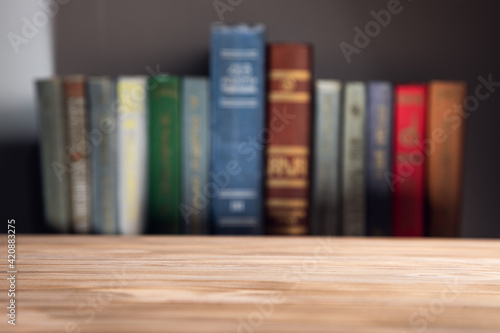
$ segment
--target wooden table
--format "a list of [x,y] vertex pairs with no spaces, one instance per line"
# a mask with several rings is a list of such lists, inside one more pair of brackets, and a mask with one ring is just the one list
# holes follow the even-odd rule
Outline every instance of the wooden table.
[[8,288],[6,235],[1,237],[1,268],[0,299],[3,309],[0,332],[305,332],[496,332],[500,332],[500,240],[378,239],[354,238],[219,237],[159,236],[130,237],[110,236],[17,236],[16,279],[16,326],[7,324]]

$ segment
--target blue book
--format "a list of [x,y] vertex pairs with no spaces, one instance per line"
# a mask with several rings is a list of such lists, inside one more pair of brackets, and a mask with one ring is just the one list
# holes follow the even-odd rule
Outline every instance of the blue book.
[[91,162],[90,166],[91,184],[91,222],[94,232],[102,234],[116,234],[118,230],[117,207],[117,141],[116,120],[117,122],[116,84],[115,80],[107,77],[90,77],[88,81],[89,117],[89,140],[92,147],[90,156]]
[[204,194],[211,199],[211,214],[213,230],[216,234],[258,234],[262,232],[263,188],[263,142],[259,140],[264,133],[264,108],[265,50],[264,41],[265,29],[263,25],[249,26],[242,24],[234,26],[217,24],[212,27],[211,36],[211,51],[210,68],[212,97],[211,124],[212,137],[211,164],[208,183],[204,185]]
[[181,210],[183,221],[183,229],[186,234],[207,234],[209,227],[209,199],[203,194],[204,186],[208,182],[209,162],[209,142],[210,138],[209,129],[210,125],[209,112],[209,83],[207,78],[186,77],[182,81],[182,141],[182,197]]
[[316,97],[315,106],[316,110],[314,134],[314,153],[312,195],[311,206],[311,234],[316,235],[340,235],[340,200],[341,196],[340,191],[340,145],[339,147],[340,132],[341,82],[334,80],[316,80]]
[[386,180],[385,174],[391,172],[392,139],[393,117],[393,90],[392,85],[388,82],[368,82],[367,103],[367,125],[366,158],[367,163],[366,174],[367,200],[367,228],[368,235],[377,236],[391,236],[392,223],[392,193],[389,185]]

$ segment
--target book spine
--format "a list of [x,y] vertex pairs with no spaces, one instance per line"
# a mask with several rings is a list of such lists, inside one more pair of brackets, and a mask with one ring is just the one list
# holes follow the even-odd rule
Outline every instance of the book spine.
[[260,234],[262,227],[263,144],[260,139],[263,134],[264,120],[264,28],[261,24],[253,27],[242,25],[233,26],[217,25],[212,28],[211,67],[212,113],[211,117],[212,139],[210,182],[205,186],[204,195],[211,199],[210,209],[214,232],[218,234]]
[[116,84],[115,80],[106,77],[100,78],[89,78],[87,83],[89,107],[89,140],[92,146],[90,157],[91,161],[90,165],[91,189],[92,196],[91,207],[91,216],[93,230],[97,233],[102,234],[114,234],[118,233],[117,178],[117,115]]
[[340,164],[339,147],[340,127],[341,85],[340,81],[328,80],[316,80],[316,95],[315,106],[316,110],[314,132],[314,157],[312,179],[313,177],[311,205],[311,234],[316,235],[340,235]]
[[312,117],[311,96],[312,84],[311,73],[312,51],[309,45],[294,43],[270,44],[268,51],[269,70],[268,77],[268,110],[267,127],[269,131],[269,137],[266,152],[266,192],[265,203],[267,232],[271,234],[309,234],[309,199],[310,177],[311,115]]
[[89,154],[87,138],[88,127],[87,122],[87,109],[85,95],[85,82],[83,77],[79,76],[68,77],[64,80],[65,102],[66,110],[67,114],[68,148],[70,171],[69,177],[70,181],[72,224],[73,230],[78,233],[88,233],[90,230],[90,193],[89,189],[90,185],[89,172]]
[[45,218],[48,224],[55,230],[61,232],[68,232],[71,228],[71,208],[69,184],[69,176],[66,156],[66,148],[68,144],[67,137],[66,118],[63,95],[63,86],[60,79],[53,79],[51,80],[38,81],[36,85],[39,111],[40,116],[41,138],[41,157],[43,196]]
[[395,90],[396,97],[394,129],[394,151],[393,174],[388,179],[393,190],[393,236],[424,236],[424,190],[425,162],[426,158],[424,149],[425,129],[425,117],[427,106],[427,84],[418,85],[398,85]]
[[344,110],[343,129],[344,127],[343,140],[343,149],[342,186],[343,206],[342,210],[343,218],[343,234],[350,236],[364,236],[366,233],[366,220],[365,203],[366,199],[365,176],[365,165],[364,161],[365,153],[365,141],[366,99],[365,84],[361,82],[350,82],[345,84]]
[[393,90],[392,85],[388,82],[371,82],[368,84],[367,123],[366,161],[367,171],[366,175],[367,203],[367,233],[371,236],[390,236],[392,232],[392,192],[389,185],[386,180],[386,176],[392,171],[392,139],[393,117]]
[[143,77],[119,77],[117,83],[118,111],[117,131],[118,135],[117,147],[118,157],[118,223],[119,233],[126,234],[140,234],[144,229],[146,206],[146,192],[147,172],[146,168],[147,154],[147,146],[146,129],[147,125],[146,87],[147,79]]
[[210,104],[209,97],[209,83],[207,78],[185,78],[182,82],[182,172],[182,201],[181,210],[183,217],[184,232],[188,234],[208,234],[209,230],[209,199],[202,199],[204,186],[208,183],[209,155],[209,141],[210,137],[209,130],[210,122],[208,109]]
[[466,94],[466,82],[455,82],[433,81],[429,87],[429,109],[427,127],[427,139],[431,145],[428,152],[427,167],[427,180],[429,219],[429,235],[439,237],[460,237],[460,221],[462,198],[462,188],[464,145],[465,123],[463,104]]
[[152,232],[175,234],[180,232],[180,166],[181,160],[180,139],[180,80],[177,76],[167,75],[163,76],[150,77],[148,84],[151,88],[148,93],[149,107],[149,186],[148,211],[149,221]]

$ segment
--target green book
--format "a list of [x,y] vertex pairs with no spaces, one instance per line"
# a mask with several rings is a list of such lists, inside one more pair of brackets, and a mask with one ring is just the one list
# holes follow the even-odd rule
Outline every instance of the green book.
[[180,78],[175,76],[166,75],[150,77],[148,82],[149,92],[149,193],[148,213],[151,233],[180,233],[180,195],[181,177],[180,173],[181,155],[181,144],[180,139],[181,135],[180,112]]

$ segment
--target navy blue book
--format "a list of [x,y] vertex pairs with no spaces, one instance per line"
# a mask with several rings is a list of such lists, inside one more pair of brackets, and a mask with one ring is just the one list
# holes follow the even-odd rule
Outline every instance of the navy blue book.
[[393,90],[392,85],[388,82],[369,82],[367,96],[368,102],[367,119],[366,123],[367,129],[366,159],[367,163],[366,173],[367,199],[367,229],[368,235],[375,236],[390,236],[392,227],[392,193],[389,184],[387,183],[385,175],[391,172],[393,112]]
[[211,123],[212,143],[209,179],[203,190],[203,195],[211,199],[210,210],[214,234],[258,234],[262,233],[263,199],[263,155],[264,143],[260,139],[264,133],[265,114],[264,109],[265,51],[264,39],[265,29],[263,25],[248,26],[243,24],[232,26],[221,24],[215,24],[211,31],[210,73],[212,98],[211,103]]

